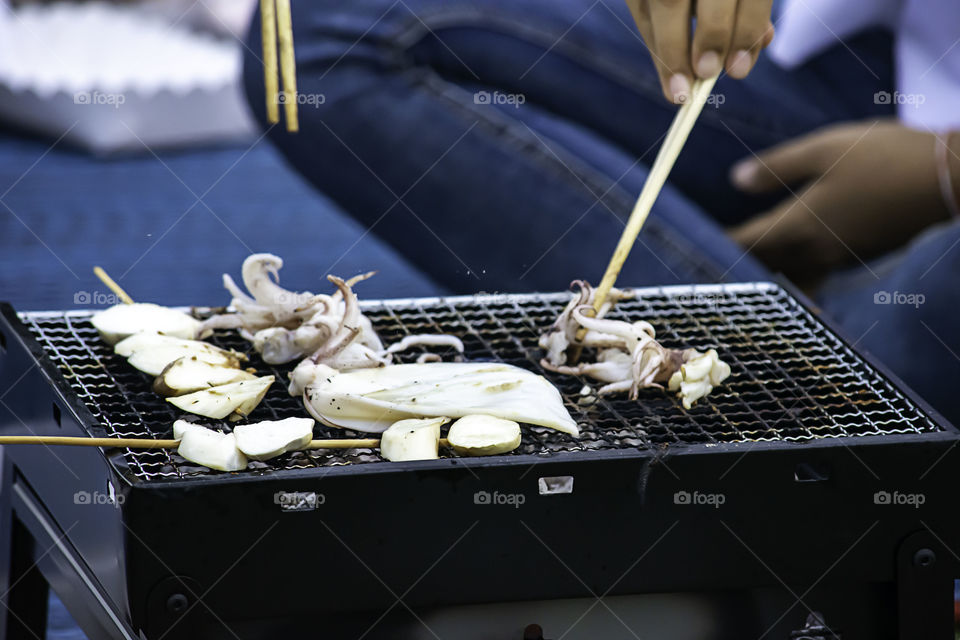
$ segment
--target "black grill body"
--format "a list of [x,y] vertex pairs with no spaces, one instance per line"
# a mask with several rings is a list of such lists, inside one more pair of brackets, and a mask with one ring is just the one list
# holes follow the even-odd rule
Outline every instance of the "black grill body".
[[[646,389],[638,402],[610,398],[586,405],[580,401],[581,380],[550,375],[584,432],[579,441],[542,429],[526,429],[520,450],[502,457],[385,463],[374,450],[297,453],[228,475],[190,465],[171,452],[30,446],[6,447],[3,508],[16,519],[4,544],[29,562],[10,563],[7,579],[25,589],[49,580],[91,637],[206,638],[326,632],[334,637],[423,637],[426,613],[457,605],[674,592],[775,594],[784,607],[745,626],[717,630],[717,637],[790,637],[814,611],[844,638],[952,638],[952,579],[960,576],[960,528],[951,494],[958,481],[957,432],[887,374],[871,364],[792,295],[772,283],[637,290],[637,299],[619,305],[615,316],[651,321],[666,346],[716,347],[733,368],[732,378],[689,412],[664,392]],[[86,313],[26,313],[4,306],[1,417],[3,434],[169,437],[177,411],[151,393],[150,382],[99,341]],[[568,293],[370,302],[364,308],[386,343],[413,332],[450,332],[463,338],[470,360],[499,360],[541,372],[536,338],[569,299]],[[302,407],[277,383],[250,420],[302,415]],[[247,345],[226,331],[212,341],[235,349]],[[352,433],[317,427],[317,437],[350,437]],[[25,609],[17,617],[29,622],[41,612]],[[262,374],[272,369],[253,357],[252,363]],[[290,367],[273,370],[283,381]]]

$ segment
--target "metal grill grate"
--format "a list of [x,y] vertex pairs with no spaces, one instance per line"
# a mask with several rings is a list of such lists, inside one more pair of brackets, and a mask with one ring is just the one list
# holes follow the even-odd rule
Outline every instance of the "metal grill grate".
[[[755,441],[802,441],[812,439],[940,431],[938,427],[911,402],[778,286],[765,284],[638,289],[638,298],[620,303],[610,317],[648,320],[656,327],[658,339],[667,346],[715,347],[732,366],[732,377],[691,410],[684,410],[672,395],[653,389],[643,391],[637,403],[618,397],[601,399],[592,405],[579,405],[582,380],[543,372],[536,337],[551,324],[568,300],[570,294],[514,295],[366,302],[364,308],[386,345],[414,332],[450,333],[463,339],[468,360],[498,360],[543,373],[559,388],[572,415],[582,426],[580,440],[540,428],[525,428],[521,447],[513,455],[626,448],[646,449],[667,444],[702,444]],[[44,312],[20,316],[97,421],[91,433],[119,437],[170,437],[172,422],[182,414],[151,391],[151,379],[133,369],[98,338],[86,312]],[[215,472],[189,464],[170,451],[127,451],[124,456],[135,479],[146,480],[200,476]],[[376,450],[357,449],[337,452],[297,452],[266,463],[253,462],[247,472],[381,462]],[[252,421],[305,415],[299,399],[285,394],[288,367],[271,367],[251,353],[251,364],[263,375],[271,373],[279,379],[251,417]],[[220,332],[210,340],[223,347],[249,352],[249,345],[233,332]],[[317,426],[317,437],[353,437],[347,432]],[[404,361],[413,361],[418,353],[410,353]]]

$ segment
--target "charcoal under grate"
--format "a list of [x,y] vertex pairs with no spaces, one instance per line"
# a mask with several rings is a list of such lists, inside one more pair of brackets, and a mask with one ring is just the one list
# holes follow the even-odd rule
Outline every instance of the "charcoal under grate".
[[[636,403],[618,395],[584,406],[580,393],[585,381],[543,371],[537,339],[570,299],[570,294],[504,295],[367,302],[362,306],[386,345],[413,333],[448,333],[462,338],[467,359],[505,362],[542,373],[557,386],[583,434],[577,439],[542,428],[526,428],[521,445],[512,455],[688,445],[764,441],[806,441],[814,439],[940,431],[922,411],[781,288],[771,283],[637,289],[637,298],[619,303],[611,317],[652,322],[659,340],[668,347],[716,348],[733,369],[729,380],[688,411],[671,395],[655,389],[644,390]],[[87,312],[32,312],[19,315],[95,420],[92,436],[171,438],[173,421],[183,414],[151,391],[151,378],[133,369],[99,339]],[[248,352],[260,375],[273,374],[278,380],[252,416],[251,421],[306,415],[299,399],[286,395],[286,379],[292,366],[274,367],[263,363],[236,332],[219,332],[209,340],[222,347]],[[124,457],[134,480],[178,479],[217,472],[191,465],[171,451],[126,451]],[[254,462],[245,473],[382,462],[376,450],[296,452],[266,463]],[[365,436],[317,426],[317,438]],[[402,361],[416,360],[417,351],[401,357]]]

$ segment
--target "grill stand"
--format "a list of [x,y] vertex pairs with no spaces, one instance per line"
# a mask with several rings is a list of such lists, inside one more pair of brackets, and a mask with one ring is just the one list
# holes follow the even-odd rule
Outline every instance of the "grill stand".
[[95,578],[67,540],[67,535],[50,517],[17,470],[7,454],[0,457],[3,469],[0,477],[0,523],[4,523],[0,536],[0,592],[5,594],[0,603],[0,640],[34,640],[45,637],[46,630],[48,597],[51,586],[88,638],[92,640],[143,640],[141,635],[133,631],[122,612],[116,611]]
[[[0,494],[0,522],[4,523],[0,536],[0,558],[5,559],[0,565],[0,587],[4,596],[0,601],[0,629],[7,629],[7,638],[16,639],[38,636],[44,638],[47,615],[47,583],[36,567],[34,560],[37,555],[34,540],[21,522],[13,517],[11,502],[12,492],[3,490]],[[12,464],[4,464],[0,477],[0,487],[10,487],[12,480]]]

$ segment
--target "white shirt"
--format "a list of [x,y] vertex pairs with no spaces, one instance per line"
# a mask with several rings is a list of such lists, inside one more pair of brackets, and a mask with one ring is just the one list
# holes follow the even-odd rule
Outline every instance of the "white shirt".
[[881,92],[874,99],[896,103],[899,120],[914,128],[937,130],[960,129],[960,0],[785,0],[784,7],[776,26],[776,35],[769,52],[772,58],[782,66],[789,68],[799,65],[842,40],[872,26],[887,26],[895,35],[894,51],[896,75],[896,85],[892,93]]

